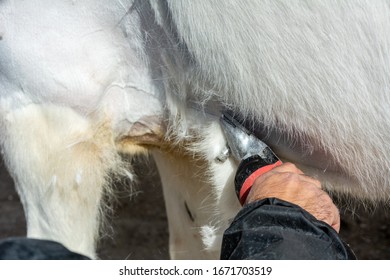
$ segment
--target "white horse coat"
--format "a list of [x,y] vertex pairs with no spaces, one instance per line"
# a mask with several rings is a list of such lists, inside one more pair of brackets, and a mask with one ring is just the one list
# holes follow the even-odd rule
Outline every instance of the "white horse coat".
[[231,158],[223,162],[216,160],[227,146],[216,116],[225,108],[233,109],[283,160],[294,162],[307,174],[318,178],[329,191],[355,198],[374,200],[389,200],[390,190],[390,2],[384,0],[364,1],[245,1],[125,0],[121,1],[99,0],[5,0],[0,2],[0,139],[3,155],[14,179],[26,213],[28,236],[59,241],[72,250],[95,257],[95,246],[104,212],[103,194],[109,192],[110,177],[114,174],[133,176],[122,160],[120,153],[132,154],[149,150],[155,158],[163,183],[169,222],[171,254],[172,258],[217,258],[222,233],[239,208],[231,183],[237,165]]

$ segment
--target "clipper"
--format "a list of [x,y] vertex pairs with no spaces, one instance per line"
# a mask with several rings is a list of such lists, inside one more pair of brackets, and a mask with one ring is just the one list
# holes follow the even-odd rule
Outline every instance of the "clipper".
[[266,144],[255,136],[242,125],[228,112],[224,112],[220,119],[222,128],[224,133],[232,156],[240,163],[235,178],[235,190],[241,204],[243,205],[255,180],[265,173],[282,164],[282,162]]

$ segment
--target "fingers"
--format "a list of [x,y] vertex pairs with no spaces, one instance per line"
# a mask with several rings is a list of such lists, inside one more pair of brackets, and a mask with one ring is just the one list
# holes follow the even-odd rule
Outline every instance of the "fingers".
[[333,227],[338,233],[340,229],[340,214],[338,209],[334,204],[330,197],[324,192],[322,196],[319,200],[319,203],[318,210],[314,212],[314,216],[319,220],[321,220],[327,223]]
[[282,172],[289,172],[299,174],[304,174],[297,166],[291,163],[283,163],[283,164],[273,169],[273,171]]
[[311,197],[307,194],[305,194],[304,200],[295,200],[295,204],[301,207],[314,216],[318,220],[322,221],[328,224],[334,228],[338,233],[340,229],[340,216],[338,208],[334,204],[328,194],[321,190],[318,190],[318,192],[313,192]]
[[268,171],[269,175],[271,175],[277,173],[293,173],[295,174],[302,175],[301,180],[312,184],[317,187],[321,189],[321,183],[317,180],[311,177],[304,175],[304,173],[298,168],[294,164],[290,163],[285,163],[275,168],[269,172]]
[[304,175],[302,171],[293,164],[289,163],[285,163],[280,166],[275,168],[256,179],[251,190],[248,195],[246,203],[250,203],[261,199],[275,197],[297,205],[304,209],[318,219],[325,222],[334,228],[338,232],[340,228],[340,216],[337,208],[327,193],[322,190],[321,183],[317,180],[308,176]]

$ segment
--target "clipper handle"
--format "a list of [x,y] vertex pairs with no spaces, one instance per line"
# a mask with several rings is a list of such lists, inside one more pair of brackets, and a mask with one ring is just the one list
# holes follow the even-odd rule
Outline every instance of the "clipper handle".
[[266,157],[262,157],[259,155],[254,155],[242,160],[240,164],[236,173],[235,180],[235,190],[241,204],[242,205],[244,204],[251,188],[255,180],[259,177],[265,173],[282,164],[282,163],[272,151],[268,146],[263,153],[267,155]]

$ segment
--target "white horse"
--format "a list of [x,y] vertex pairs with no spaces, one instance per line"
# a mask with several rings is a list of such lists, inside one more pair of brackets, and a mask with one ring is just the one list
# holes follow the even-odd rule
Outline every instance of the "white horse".
[[8,168],[14,179],[26,214],[28,236],[59,241],[72,250],[95,257],[95,245],[105,210],[102,197],[110,192],[110,177],[116,175],[133,176],[122,160],[120,153],[152,152],[162,178],[170,231],[171,258],[218,258],[221,235],[240,207],[234,193],[232,183],[237,163],[230,158],[224,158],[226,143],[220,128],[218,115],[226,108],[231,109],[284,160],[294,162],[307,174],[318,178],[329,191],[355,198],[388,201],[390,193],[390,3],[384,0],[332,1],[248,1],[132,0],[113,1],[109,0],[0,0],[0,142]]

